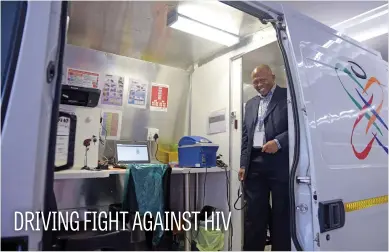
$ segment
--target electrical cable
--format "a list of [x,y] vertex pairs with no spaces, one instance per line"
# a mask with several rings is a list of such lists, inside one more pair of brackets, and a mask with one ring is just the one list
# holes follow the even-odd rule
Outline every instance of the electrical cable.
[[154,156],[157,161],[161,163],[161,162],[158,158],[157,154],[159,149],[159,145],[157,141],[156,142],[156,148],[155,155]]
[[202,207],[204,207],[205,203],[206,191],[205,189],[206,185],[207,173],[208,169],[206,166],[205,178],[204,176],[203,191],[203,202]]
[[[227,168],[223,168],[225,169],[226,181],[226,189],[228,209],[229,213],[231,213],[231,209],[230,194],[230,182],[227,170]],[[231,251],[232,249],[232,244],[233,230],[232,219],[229,224],[229,225],[231,232],[229,234],[229,245],[228,250]]]
[[[209,168],[205,167],[206,170],[203,184],[203,198],[202,207],[203,209],[205,204],[206,190],[206,185],[207,173],[208,169]],[[194,238],[195,240],[198,236],[199,232],[199,228],[198,227],[197,232],[196,237]],[[197,226],[199,226],[200,221],[198,219],[197,224]]]
[[244,193],[244,183],[242,180],[240,183],[240,187],[239,187],[237,192],[238,196],[238,197],[235,202],[234,205],[234,209],[240,211],[246,208],[247,205],[246,200],[245,202],[243,198],[243,206],[240,208],[237,207],[237,205],[239,201],[242,197]]

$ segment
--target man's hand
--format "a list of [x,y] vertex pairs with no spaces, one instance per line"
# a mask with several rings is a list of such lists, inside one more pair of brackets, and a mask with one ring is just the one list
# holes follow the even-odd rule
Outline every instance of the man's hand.
[[238,174],[239,180],[242,181],[244,180],[245,169],[241,168],[240,167]]
[[273,154],[277,152],[278,150],[278,146],[275,140],[272,140],[268,142],[262,147],[262,152],[269,153],[269,154]]

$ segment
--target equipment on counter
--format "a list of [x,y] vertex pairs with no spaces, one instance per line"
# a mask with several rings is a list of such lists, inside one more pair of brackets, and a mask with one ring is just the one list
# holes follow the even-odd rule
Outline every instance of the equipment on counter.
[[182,167],[194,167],[199,168],[212,167],[216,167],[216,153],[219,147],[217,144],[213,144],[210,140],[199,136],[183,136],[179,142],[178,154],[179,166]]
[[75,141],[76,136],[77,116],[73,114],[61,111],[59,111],[58,121],[57,128],[56,149],[55,158],[55,165],[54,170],[59,171],[69,169],[74,165],[74,161]]
[[149,146],[146,142],[121,141],[116,141],[115,145],[116,151],[116,162],[119,167],[123,165],[126,166],[129,164],[136,163],[150,163]]
[[87,153],[89,149],[89,145],[90,147],[92,140],[94,144],[98,141],[96,136],[94,134],[92,137],[84,140],[83,143],[83,144],[85,148],[85,149],[84,166],[80,169],[85,170],[90,170],[92,169],[88,167],[87,156],[88,153]]
[[64,104],[77,106],[92,107],[96,107],[98,104],[100,97],[101,90],[96,88],[90,88],[80,87],[69,85],[62,85],[61,104]]

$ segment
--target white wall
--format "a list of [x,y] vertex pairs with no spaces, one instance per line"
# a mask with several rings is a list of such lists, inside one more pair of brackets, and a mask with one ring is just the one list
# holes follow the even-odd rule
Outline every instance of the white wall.
[[[102,108],[122,110],[122,122],[120,139],[124,140],[145,141],[147,134],[147,127],[155,128],[159,129],[159,134],[161,142],[170,143],[177,143],[182,136],[186,134],[187,124],[186,119],[188,118],[187,103],[189,96],[189,72],[179,69],[152,63],[136,59],[103,52],[71,45],[67,45],[64,57],[64,78],[66,78],[67,68],[74,68],[99,73],[99,87],[102,88],[104,81],[105,74],[111,74],[125,77],[124,83],[123,106],[110,106],[99,103],[98,107]],[[149,83],[149,90],[146,109],[133,107],[127,104],[129,82],[130,78],[142,81]],[[169,85],[168,109],[167,112],[158,112],[149,110],[150,88],[152,82]]]
[[[239,55],[244,54],[265,45],[275,41],[275,32],[271,26],[259,32],[253,36],[253,40],[249,44],[218,57],[196,69],[191,76],[192,80],[192,89],[191,96],[192,100],[191,109],[191,134],[203,136],[209,139],[220,146],[219,151],[223,156],[223,161],[227,163],[235,163],[240,156],[240,146],[235,145],[234,149],[230,151],[230,124],[227,125],[227,132],[213,135],[207,135],[207,117],[210,112],[221,109],[226,108],[228,119],[231,111],[230,96],[230,59]],[[222,209],[227,212],[226,187],[226,181],[225,174],[221,173],[217,174],[208,174],[206,181],[206,197],[204,203]],[[230,175],[230,198],[232,215],[233,229],[232,250],[241,250],[241,212],[233,210],[233,204],[237,197],[237,192],[239,185],[236,171],[240,168],[236,165],[229,168],[233,170]],[[202,201],[203,190],[204,174],[200,179],[199,197]],[[239,119],[241,118],[240,111],[237,111]],[[239,130],[232,133],[236,134],[241,134]],[[233,156],[229,157],[232,152]],[[226,245],[224,249],[228,249]]]

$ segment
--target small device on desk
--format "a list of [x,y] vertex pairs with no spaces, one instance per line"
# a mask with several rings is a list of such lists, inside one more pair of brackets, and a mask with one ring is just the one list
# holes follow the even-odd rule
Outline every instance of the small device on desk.
[[123,167],[126,168],[128,164],[137,163],[150,163],[149,147],[147,143],[148,142],[142,142],[122,141],[117,141],[115,146],[116,150],[116,156],[117,164],[115,167],[119,168]]

